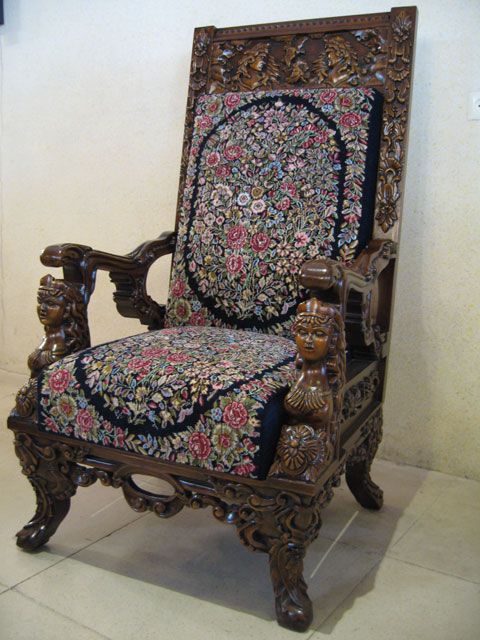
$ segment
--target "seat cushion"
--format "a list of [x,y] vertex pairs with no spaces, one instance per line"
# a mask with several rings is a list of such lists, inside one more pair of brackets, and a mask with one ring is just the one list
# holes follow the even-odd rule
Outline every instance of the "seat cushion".
[[210,327],[181,327],[149,332],[85,350],[56,362],[43,372],[39,379],[39,429],[65,436],[175,462],[252,477],[264,478],[272,461],[282,419],[282,400],[295,375],[295,343],[285,338],[250,332]]
[[296,275],[304,261],[324,255],[348,263],[363,249],[371,236],[381,120],[382,95],[372,88],[331,89],[300,89],[204,95],[198,101],[181,210],[166,318],[167,326],[206,325],[259,330],[288,337],[296,308],[305,296],[305,291],[299,288]]

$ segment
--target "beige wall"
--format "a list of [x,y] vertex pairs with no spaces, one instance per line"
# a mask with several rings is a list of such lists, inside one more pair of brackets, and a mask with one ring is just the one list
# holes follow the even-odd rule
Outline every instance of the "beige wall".
[[[0,368],[26,373],[25,357],[42,336],[34,305],[38,279],[45,271],[36,258],[45,245],[72,240],[114,252],[125,252],[173,224],[192,31],[195,25],[214,24],[218,26],[388,10],[391,4],[373,0],[302,1],[270,0],[183,0],[5,0],[6,25],[1,28],[2,82],[2,138],[1,163],[2,197],[1,258],[2,278]],[[480,2],[476,0],[418,0],[420,16],[403,234],[386,404],[383,457],[480,479],[478,369],[479,288],[472,280],[480,274],[478,248],[480,208],[480,121],[467,121],[466,108],[469,91],[480,90]],[[111,304],[110,287],[103,279],[92,302],[91,319],[95,342],[138,331],[140,326],[116,315]],[[166,294],[166,261],[154,272],[152,291],[160,297]]]

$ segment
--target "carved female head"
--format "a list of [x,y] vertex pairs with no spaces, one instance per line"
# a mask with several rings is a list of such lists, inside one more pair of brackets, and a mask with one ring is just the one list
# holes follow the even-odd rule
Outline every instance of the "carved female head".
[[330,344],[335,328],[335,312],[331,306],[325,306],[318,300],[314,298],[300,305],[298,309],[299,312],[293,328],[295,335],[295,340],[300,354],[305,361],[313,362],[326,358],[329,352]]
[[57,280],[50,275],[46,275],[40,281],[40,285],[37,296],[38,305],[37,310],[41,323],[47,327],[56,328],[60,327],[64,319],[67,305],[66,294],[66,287],[64,282]]

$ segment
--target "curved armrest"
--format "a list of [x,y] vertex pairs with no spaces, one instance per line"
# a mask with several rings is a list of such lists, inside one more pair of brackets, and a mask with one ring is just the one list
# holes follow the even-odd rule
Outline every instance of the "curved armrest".
[[116,288],[114,299],[120,314],[126,317],[135,317],[153,329],[162,325],[164,311],[163,307],[154,302],[146,293],[146,280],[150,266],[161,256],[174,252],[176,232],[165,232],[156,239],[145,242],[128,254],[121,256],[95,250],[88,246],[76,244],[61,244],[48,246],[41,255],[41,261],[45,266],[63,267],[65,281],[81,285],[84,292],[84,302],[87,303],[94,290],[97,270],[108,271]]
[[299,281],[304,287],[315,293],[328,292],[340,306],[341,314],[345,315],[346,307],[349,291],[353,290],[363,293],[367,293],[374,287],[379,275],[396,254],[396,244],[390,240],[377,240],[372,240],[369,244],[353,262],[349,267],[329,258],[320,258],[306,262],[301,269]]

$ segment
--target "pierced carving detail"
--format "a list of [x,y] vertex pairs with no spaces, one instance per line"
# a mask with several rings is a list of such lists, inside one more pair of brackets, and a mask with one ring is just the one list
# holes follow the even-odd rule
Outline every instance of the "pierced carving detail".
[[342,412],[342,423],[359,414],[371,401],[380,384],[380,377],[378,371],[376,370],[345,391]]
[[400,10],[394,18],[392,25],[392,36],[389,44],[385,83],[384,126],[380,153],[376,218],[381,228],[386,233],[398,221],[398,211],[401,195],[400,187],[402,178],[408,113],[408,104],[410,89],[410,70],[412,58],[414,21],[406,11]]

